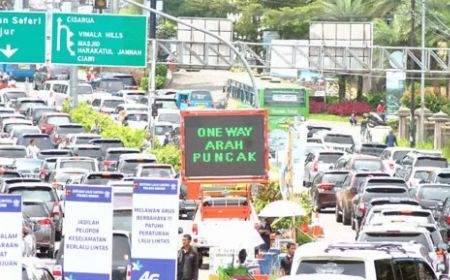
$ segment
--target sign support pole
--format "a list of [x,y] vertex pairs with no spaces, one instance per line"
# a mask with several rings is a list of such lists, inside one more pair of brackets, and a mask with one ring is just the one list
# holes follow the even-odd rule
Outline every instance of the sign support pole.
[[[78,67],[73,65],[70,69],[70,81],[69,85],[70,89],[71,107],[71,108],[75,108],[78,104],[77,86],[78,82]],[[78,3],[79,2],[75,1],[71,3],[71,12],[73,13],[77,13],[78,11]]]
[[254,95],[254,107],[259,108],[259,93],[255,79],[251,69],[248,63],[242,54],[229,42],[225,40],[219,36],[207,30],[193,25],[188,23],[181,20],[176,17],[170,15],[136,2],[132,0],[123,0],[128,3],[136,6],[155,14],[163,17],[191,28],[202,32],[214,38],[228,46],[235,54],[240,61],[241,61],[243,66],[246,70],[250,78],[252,84]]
[[[157,53],[157,49],[156,45],[157,43],[155,38],[151,39],[152,46],[151,63],[151,67],[149,75],[149,100],[148,104],[150,113],[152,109],[152,107],[153,101],[155,97],[156,93],[156,69]],[[151,128],[152,134],[152,147],[154,147],[156,138],[155,136],[156,128],[155,123],[155,119],[153,116],[153,123]]]

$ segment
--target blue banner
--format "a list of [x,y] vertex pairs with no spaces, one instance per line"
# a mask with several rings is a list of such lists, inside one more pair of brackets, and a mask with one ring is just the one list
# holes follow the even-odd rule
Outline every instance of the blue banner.
[[66,201],[90,202],[98,203],[100,202],[107,203],[111,203],[112,199],[111,187],[99,186],[94,186],[72,185],[68,185],[65,192],[66,194]]
[[21,212],[22,210],[22,206],[21,195],[0,195],[0,212]]
[[65,280],[94,280],[92,279],[99,280],[110,280],[110,275],[108,274],[88,273],[67,272],[65,270],[64,274],[65,276]]
[[132,245],[132,280],[176,280],[177,253],[178,235],[178,212],[179,203],[178,192],[178,180],[170,179],[135,179],[136,184],[133,195]]

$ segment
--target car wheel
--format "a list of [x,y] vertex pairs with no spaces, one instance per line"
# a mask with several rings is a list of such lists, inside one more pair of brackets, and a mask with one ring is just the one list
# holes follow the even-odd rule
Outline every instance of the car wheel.
[[347,208],[343,207],[342,212],[342,221],[343,225],[347,225],[345,226],[351,225],[351,215],[349,215],[345,209]]
[[336,222],[341,223],[343,219],[343,214],[340,213],[339,205],[340,204],[336,203],[335,212],[335,218]]

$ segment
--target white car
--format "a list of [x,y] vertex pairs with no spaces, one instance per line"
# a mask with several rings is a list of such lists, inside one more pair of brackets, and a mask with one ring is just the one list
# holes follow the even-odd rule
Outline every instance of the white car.
[[179,125],[181,121],[180,111],[179,110],[169,109],[159,109],[158,111],[158,115],[156,118],[156,122],[160,123],[164,122],[165,123],[170,123],[174,125]]
[[93,109],[103,113],[109,113],[109,114],[114,112],[117,106],[124,103],[123,99],[119,97],[109,96],[110,97],[104,96],[100,97],[97,97],[93,99],[91,105]]
[[148,126],[149,122],[150,114],[146,112],[136,111],[128,111],[123,120],[122,119],[122,124],[129,127],[133,129],[146,129]]
[[123,97],[125,103],[130,104],[134,104],[139,102],[140,100],[141,99],[147,95],[148,95],[145,91],[141,90],[120,90],[117,95]]
[[[51,99],[49,104],[53,104],[58,110],[61,110],[65,102],[71,99],[71,90],[69,81],[60,81],[65,83],[60,85],[61,89],[60,91],[58,85],[54,85],[56,88],[51,96]],[[78,102],[85,102],[89,101],[92,96],[93,92],[92,86],[87,83],[79,83],[76,87],[76,91]]]
[[421,246],[416,244],[404,244],[391,242],[387,243],[382,242],[374,243],[337,243],[315,242],[302,245],[297,249],[295,253],[290,276],[282,278],[286,280],[290,279],[295,280],[311,279],[318,280],[339,280],[343,279],[388,280],[406,280],[411,279],[407,273],[420,273],[427,277],[413,279],[430,279],[437,280],[438,278],[432,267],[427,259],[428,255],[424,254]]
[[385,172],[391,174],[389,175],[393,176],[398,167],[399,164],[405,155],[414,150],[413,148],[401,147],[387,147],[383,152],[380,157],[383,162],[385,166]]

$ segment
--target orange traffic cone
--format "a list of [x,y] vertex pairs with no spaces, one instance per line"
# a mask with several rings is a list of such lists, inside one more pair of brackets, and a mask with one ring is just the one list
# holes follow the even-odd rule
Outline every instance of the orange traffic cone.
[[317,212],[316,211],[313,215],[312,224],[312,234],[314,237],[318,237],[323,236],[323,229],[320,225],[319,217],[319,213]]

